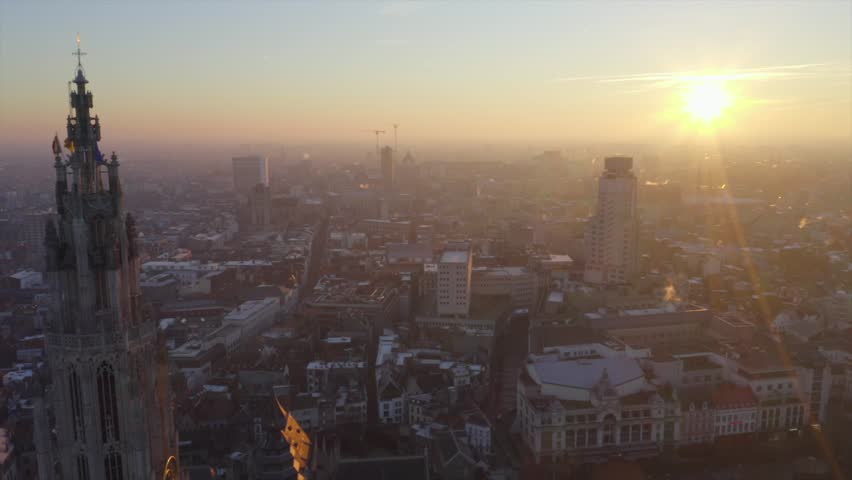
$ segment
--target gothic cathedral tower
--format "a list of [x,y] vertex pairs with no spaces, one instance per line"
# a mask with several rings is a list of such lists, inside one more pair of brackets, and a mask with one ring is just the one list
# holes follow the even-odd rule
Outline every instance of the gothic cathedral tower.
[[[101,137],[99,118],[89,114],[94,102],[78,56],[78,64],[69,101],[74,112],[68,116],[66,148],[72,152],[65,161],[57,138],[54,142],[58,223],[48,223],[46,233],[47,271],[55,293],[53,307],[46,331],[47,358],[51,383],[46,391],[55,423],[54,433],[40,431],[39,462],[40,478],[52,480],[155,480],[177,478],[177,444],[165,351],[158,339],[156,322],[144,314],[140,304],[138,249],[134,219],[123,210],[118,158],[114,152],[109,160],[101,155],[97,143]],[[37,412],[36,421],[44,430],[51,422]]]

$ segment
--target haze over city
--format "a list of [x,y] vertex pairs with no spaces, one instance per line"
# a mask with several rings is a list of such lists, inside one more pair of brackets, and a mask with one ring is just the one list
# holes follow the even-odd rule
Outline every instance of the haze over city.
[[0,448],[0,479],[81,480],[841,480],[852,475],[852,0],[797,2],[431,2],[162,1],[41,3],[0,0]]
[[[841,142],[849,141],[852,43],[849,2],[664,2],[488,4],[449,2],[324,2],[318,5],[293,2],[153,2],[144,6],[83,1],[75,8],[9,1],[0,3],[0,85],[0,142],[13,150],[43,142],[46,134],[61,128],[63,79],[69,75],[68,58],[76,34],[82,37],[87,69],[100,85],[101,117],[110,119],[111,140],[118,142],[210,145],[268,142],[371,142],[366,130],[393,123],[402,124],[409,142],[495,142],[508,143],[593,141],[681,143],[711,136],[730,141]],[[720,86],[731,99],[723,114],[709,126],[684,111],[684,94],[707,82]]]

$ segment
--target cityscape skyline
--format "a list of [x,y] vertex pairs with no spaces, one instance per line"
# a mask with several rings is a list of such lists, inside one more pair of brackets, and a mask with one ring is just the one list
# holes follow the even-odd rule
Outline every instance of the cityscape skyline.
[[[109,5],[81,0],[66,14],[0,0],[0,98],[0,478],[6,480],[344,480],[375,478],[415,480],[852,479],[852,65],[852,17],[841,2],[801,3],[333,3],[195,2]],[[68,59],[65,36],[77,41]]]
[[[357,142],[369,146],[375,138],[368,131],[398,123],[409,141],[657,141],[675,143],[695,140],[848,142],[852,128],[852,53],[850,4],[845,2],[714,4],[618,4],[617,8],[580,3],[494,6],[484,13],[473,5],[421,2],[305,4],[289,3],[224,4],[158,3],[149,10],[108,4],[45,18],[37,6],[2,1],[0,13],[0,84],[17,86],[0,91],[0,141],[13,148],[36,145],[61,128],[63,86],[55,78],[66,78],[74,65],[69,54],[76,33],[82,37],[85,67],[97,80],[115,143],[143,143],[156,136],[162,143],[195,144],[271,142]],[[709,125],[691,118],[689,92],[709,82],[723,86],[731,101],[723,115]]]

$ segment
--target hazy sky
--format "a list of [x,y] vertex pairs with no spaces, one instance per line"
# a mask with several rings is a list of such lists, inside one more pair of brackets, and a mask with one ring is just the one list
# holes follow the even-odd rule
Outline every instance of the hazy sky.
[[332,2],[29,2],[0,0],[0,145],[48,147],[54,131],[62,132],[68,111],[67,82],[72,78],[75,60],[71,55],[76,32],[81,35],[85,68],[103,126],[104,143],[206,143],[340,141],[374,142],[367,130],[401,124],[400,136],[410,141],[457,140],[681,140],[712,129],[698,126],[682,112],[683,91],[704,74],[714,73],[734,100],[714,128],[733,139],[848,140],[852,131],[852,2],[613,2],[582,3],[402,2],[380,3]]

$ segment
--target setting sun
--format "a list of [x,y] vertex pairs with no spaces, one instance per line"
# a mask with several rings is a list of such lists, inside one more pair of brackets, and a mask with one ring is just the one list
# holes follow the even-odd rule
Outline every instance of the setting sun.
[[705,122],[711,122],[719,118],[723,113],[731,104],[731,97],[721,82],[708,80],[697,82],[689,87],[684,95],[685,103],[684,110],[698,120]]

